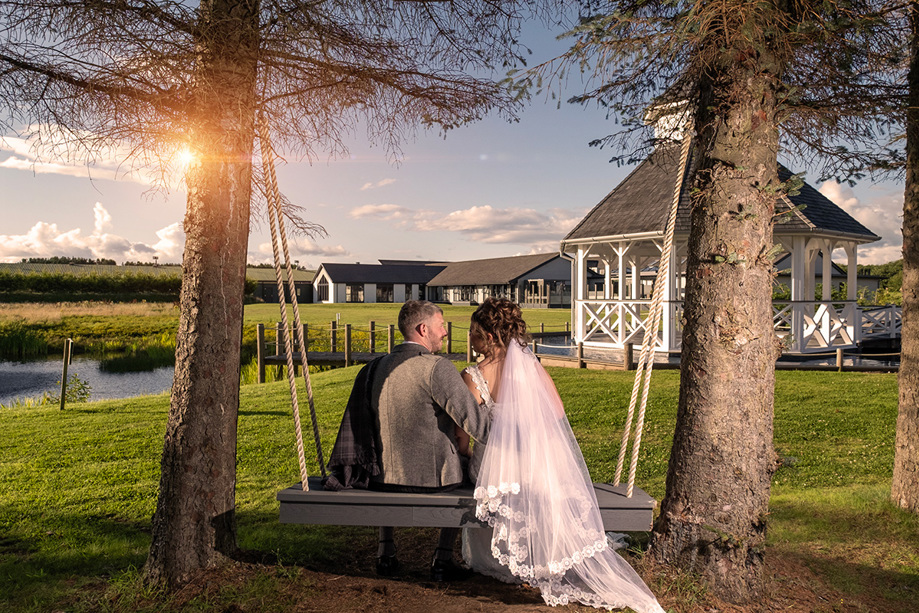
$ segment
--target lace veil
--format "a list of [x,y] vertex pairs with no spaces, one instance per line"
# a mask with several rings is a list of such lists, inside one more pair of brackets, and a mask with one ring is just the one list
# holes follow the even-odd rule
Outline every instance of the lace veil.
[[491,544],[492,555],[515,575],[540,590],[547,604],[556,605],[577,601],[591,606],[610,609],[630,607],[640,613],[664,613],[655,598],[631,566],[608,545],[590,477],[553,382],[530,350],[514,342],[508,349],[496,394],[494,416],[475,490],[477,517],[494,528]]

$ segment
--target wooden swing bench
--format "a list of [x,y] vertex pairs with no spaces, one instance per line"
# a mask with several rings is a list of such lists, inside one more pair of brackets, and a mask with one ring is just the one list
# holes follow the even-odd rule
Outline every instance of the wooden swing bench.
[[[303,491],[301,482],[279,492],[276,497],[280,503],[280,522],[290,524],[414,527],[471,527],[482,526],[475,516],[475,504],[472,487],[443,492],[422,494],[382,492],[359,489],[336,491],[324,491],[319,477],[310,477],[308,481],[309,491]],[[616,486],[596,482],[594,486],[605,531],[643,532],[650,530],[656,500],[640,489],[634,488],[631,498],[626,496],[627,485]]]

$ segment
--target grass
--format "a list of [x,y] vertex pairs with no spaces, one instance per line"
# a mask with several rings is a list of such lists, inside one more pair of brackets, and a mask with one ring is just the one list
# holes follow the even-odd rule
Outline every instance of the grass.
[[[0,304],[0,359],[19,359],[61,352],[65,338],[73,338],[76,352],[112,353],[137,353],[137,345],[146,345],[149,354],[157,344],[163,347],[173,345],[179,317],[178,309],[173,303],[113,303],[88,301],[69,303],[34,303]],[[339,352],[343,346],[345,324],[352,324],[354,351],[367,351],[369,347],[369,322],[375,321],[377,351],[385,351],[388,325],[396,325],[400,304],[306,304],[300,306],[301,320],[309,329],[311,351],[329,351],[330,325],[334,319],[339,323]],[[242,363],[247,364],[256,355],[256,324],[266,325],[266,340],[273,343],[275,336],[273,330],[280,317],[279,304],[250,304],[244,308]],[[549,331],[562,331],[570,318],[570,311],[563,309],[527,309],[523,313],[532,331],[538,331],[541,323]],[[475,307],[443,305],[446,320],[453,324],[453,352],[465,352],[469,318]],[[288,319],[293,324],[293,308],[288,306]],[[154,358],[150,363],[162,365],[163,360]],[[134,359],[133,364],[138,365],[142,360]],[[398,343],[402,339],[396,332]]]
[[[90,610],[132,611],[145,596],[135,593],[137,571],[146,557],[158,483],[159,462],[168,408],[167,395],[80,404],[63,413],[53,408],[0,410],[0,585],[0,611]],[[776,447],[785,461],[775,476],[770,523],[769,549],[791,553],[848,597],[874,589],[908,611],[919,587],[919,518],[895,509],[888,501],[897,400],[896,375],[867,373],[824,373],[782,371],[776,374]],[[371,554],[375,535],[367,528],[278,525],[276,492],[299,479],[286,381],[242,387],[239,426],[237,502],[240,546],[246,550],[264,552],[284,562],[277,569],[341,567],[342,560]],[[632,373],[551,369],[595,481],[612,478]],[[637,484],[659,499],[662,495],[676,412],[679,373],[661,370],[654,375]],[[357,367],[321,372],[312,378],[325,452],[329,453]],[[87,589],[115,599],[104,606],[84,604]],[[266,586],[250,585],[237,601],[254,598]],[[316,462],[306,441],[311,474],[318,474]]]

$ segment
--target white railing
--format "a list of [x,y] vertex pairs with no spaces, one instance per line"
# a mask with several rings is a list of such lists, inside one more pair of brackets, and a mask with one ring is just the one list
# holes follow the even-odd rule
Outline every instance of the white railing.
[[777,301],[773,303],[773,316],[774,328],[779,336],[788,339],[787,350],[798,353],[804,353],[843,348],[853,348],[857,345],[861,329],[857,324],[860,320],[857,303],[853,301],[818,301]]
[[[773,305],[773,320],[776,333],[789,341],[786,350],[797,353],[809,353],[841,348],[854,348],[863,338],[894,337],[900,335],[901,313],[900,307],[881,307],[861,310],[855,301],[775,301]],[[586,345],[621,348],[628,344],[639,345],[643,342],[647,319],[651,304],[650,300],[576,300],[576,339]],[[657,330],[657,350],[678,351],[681,343],[683,307],[682,301],[671,301],[665,305],[669,316]]]
[[[589,346],[599,346],[621,348],[628,344],[639,346],[643,343],[647,321],[651,305],[651,300],[588,300],[576,302],[576,321],[581,323],[576,335],[579,341]],[[679,347],[678,337],[681,326],[677,327],[673,322],[678,322],[682,316],[682,301],[665,302],[665,308],[669,308],[669,319],[662,324],[657,324],[657,350],[672,350]]]
[[882,307],[875,307],[861,310],[861,338],[894,338],[900,335],[902,323],[902,308],[893,305]]

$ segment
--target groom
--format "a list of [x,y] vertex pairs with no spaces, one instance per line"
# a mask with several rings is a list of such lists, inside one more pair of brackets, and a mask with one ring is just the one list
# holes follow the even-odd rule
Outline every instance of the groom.
[[[447,334],[442,310],[435,304],[425,301],[407,301],[400,310],[398,322],[404,341],[376,363],[370,384],[370,411],[375,419],[375,433],[381,471],[370,478],[369,489],[412,493],[446,491],[460,486],[464,480],[464,471],[456,445],[455,426],[459,424],[474,440],[485,440],[489,423],[486,415],[472,395],[449,358],[433,355],[440,350]],[[468,572],[453,563],[453,551],[459,528],[443,528],[431,567],[431,578],[436,581],[454,580],[467,576]],[[398,570],[392,527],[381,528],[377,565],[377,574],[390,575]]]

